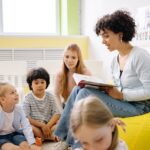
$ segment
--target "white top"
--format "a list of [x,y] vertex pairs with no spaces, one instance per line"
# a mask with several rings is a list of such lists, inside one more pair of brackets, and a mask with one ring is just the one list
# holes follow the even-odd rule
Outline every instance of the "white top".
[[117,57],[118,57],[118,53],[113,59],[111,67],[113,78],[114,83],[119,87],[117,88],[123,92],[123,99],[127,101],[139,101],[146,100],[150,99],[150,54],[145,50],[141,48],[135,47],[133,47],[128,57],[127,61],[125,65],[120,79],[120,69]]
[[[13,120],[11,123],[12,123],[12,126],[10,125],[10,121],[9,124],[10,127],[13,127],[16,132],[18,132],[22,131],[26,138],[29,144],[31,144],[35,143],[35,139],[33,133],[32,128],[30,124],[28,119],[25,116],[25,114],[21,106],[17,104],[16,104],[14,108],[14,111],[10,116],[8,115],[11,119],[10,120],[14,119]],[[0,134],[1,136],[1,131],[5,132],[4,131],[6,122],[6,114],[2,109],[0,106]],[[4,134],[7,135],[7,133]],[[8,125],[7,128],[8,130]],[[14,116],[13,114],[14,112]]]
[[23,105],[24,111],[27,117],[29,117],[29,116],[34,119],[45,123],[48,123],[51,118],[56,114],[60,114],[56,106],[55,99],[55,98],[51,93],[46,91],[45,94],[45,96],[41,99],[37,98],[31,91],[28,95],[27,94],[23,103]]
[[4,112],[3,111],[4,115],[4,124],[2,130],[0,130],[0,135],[4,135],[9,134],[15,131],[15,130],[12,125],[13,125],[14,115],[14,111],[10,113]]

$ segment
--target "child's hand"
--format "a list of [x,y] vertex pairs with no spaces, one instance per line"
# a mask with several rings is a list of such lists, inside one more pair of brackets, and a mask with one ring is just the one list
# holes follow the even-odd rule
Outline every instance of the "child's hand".
[[45,138],[49,138],[51,135],[51,131],[48,125],[45,125],[41,128]]
[[115,118],[113,119],[115,124],[120,126],[125,133],[126,131],[126,127],[125,129],[126,125],[122,120],[118,118]]

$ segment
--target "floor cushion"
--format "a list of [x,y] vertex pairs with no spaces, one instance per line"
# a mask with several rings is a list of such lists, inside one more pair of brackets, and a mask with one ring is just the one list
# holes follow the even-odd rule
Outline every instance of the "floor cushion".
[[128,145],[129,149],[130,150],[150,150],[150,113],[148,113],[143,115],[131,117],[125,118],[121,118],[126,124],[126,131],[125,134],[119,126],[119,134],[121,139],[125,140]]

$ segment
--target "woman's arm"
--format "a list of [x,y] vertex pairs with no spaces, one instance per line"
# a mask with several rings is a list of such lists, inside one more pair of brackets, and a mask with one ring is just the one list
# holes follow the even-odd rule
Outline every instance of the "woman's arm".
[[[132,88],[125,88],[122,90],[124,98],[125,99],[129,101],[138,101],[150,99],[150,64],[150,55],[144,50],[140,51],[136,50],[138,51],[135,51],[135,55],[133,55],[132,71],[135,71],[136,76],[131,78],[129,75],[130,79],[127,85],[132,84]],[[127,81],[125,80],[127,79],[123,78],[124,81]]]
[[150,56],[145,50],[137,48],[134,48],[127,61],[122,74],[121,78],[119,77],[120,75],[120,71],[118,63],[116,57],[114,60],[112,64],[112,70],[114,82],[120,89],[123,95],[123,99],[129,101],[140,101],[150,99],[150,60]]

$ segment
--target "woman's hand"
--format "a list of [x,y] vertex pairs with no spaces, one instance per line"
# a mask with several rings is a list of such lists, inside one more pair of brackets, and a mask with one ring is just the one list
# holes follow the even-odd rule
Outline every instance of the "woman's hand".
[[105,91],[108,95],[115,99],[122,100],[123,98],[123,93],[119,91],[116,87],[111,87],[113,88],[107,88]]

